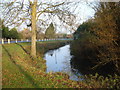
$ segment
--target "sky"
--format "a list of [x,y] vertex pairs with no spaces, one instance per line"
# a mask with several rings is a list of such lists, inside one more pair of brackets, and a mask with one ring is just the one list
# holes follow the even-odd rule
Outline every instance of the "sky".
[[[95,4],[93,3],[97,0],[38,0],[38,1],[43,2],[60,2],[64,1],[73,2],[79,2],[80,1],[80,2],[77,7],[75,11],[74,9],[74,13],[76,16],[76,22],[75,23],[79,25],[84,22],[90,18],[92,18],[94,16],[95,12],[87,3],[86,5],[86,1],[90,2],[91,4]],[[57,28],[56,26],[56,31],[60,33],[69,33],[67,34],[72,33],[74,32],[69,29],[71,28],[68,28],[68,29],[63,26],[60,27],[59,25],[63,24],[59,22],[61,21],[58,20],[58,18],[54,18],[54,23],[55,21],[58,26]],[[26,26],[24,23],[17,29],[22,30],[24,30],[22,29],[26,28]],[[15,0],[0,0],[0,2],[8,2],[13,1]],[[71,6],[71,11],[72,9],[73,8],[75,7],[73,6]],[[23,0],[26,2],[27,4],[27,0]],[[18,0],[16,1],[20,1],[22,0]],[[42,18],[44,18],[43,16]]]

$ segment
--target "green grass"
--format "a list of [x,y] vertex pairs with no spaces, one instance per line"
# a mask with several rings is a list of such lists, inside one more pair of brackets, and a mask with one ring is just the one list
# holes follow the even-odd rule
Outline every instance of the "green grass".
[[44,53],[48,51],[48,50],[55,49],[61,46],[65,45],[65,41],[53,41],[51,42],[37,42],[37,58],[32,58],[30,55],[30,43],[9,44],[6,44],[2,45],[2,87],[5,88],[114,88],[118,89],[120,85],[119,83],[120,77],[118,76],[112,77],[112,76],[104,78],[103,76],[99,76],[97,73],[94,77],[94,75],[88,75],[83,78],[85,78],[84,80],[79,82],[75,81],[69,79],[69,76],[65,74],[60,72],[54,73],[47,73],[45,72],[46,68],[46,61],[42,58]]
[[[58,48],[60,46],[64,45],[62,41],[57,42],[53,41],[54,42],[41,42],[43,43],[38,42],[37,45],[37,52],[39,56],[36,58],[31,58],[30,53],[30,43],[26,43],[12,44],[6,44],[2,45],[2,80],[2,87],[5,88],[75,88],[73,87],[82,88],[82,87],[84,88],[88,86],[81,82],[78,82],[67,79],[70,77],[68,75],[61,73],[45,73],[46,66],[45,64],[45,60],[44,60],[41,58],[44,53],[50,49]],[[42,44],[42,48],[41,46]],[[56,43],[58,44],[55,44]]]

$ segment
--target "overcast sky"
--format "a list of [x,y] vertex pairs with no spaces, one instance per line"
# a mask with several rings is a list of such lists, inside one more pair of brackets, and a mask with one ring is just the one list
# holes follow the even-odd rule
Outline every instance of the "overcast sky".
[[[91,5],[93,3],[94,5],[94,1],[98,1],[96,0],[37,0],[40,2],[61,2],[65,1],[72,2],[76,2],[80,1],[81,3],[78,4],[78,6],[74,12],[74,13],[76,16],[77,21],[76,22],[77,24],[81,24],[82,23],[90,18],[92,18],[94,15],[95,11],[87,4],[86,5],[86,1],[91,2]],[[56,30],[57,28],[57,32],[64,33],[70,33],[69,30],[68,30],[65,28],[64,27],[62,28],[57,27]],[[15,0],[0,0],[0,2],[8,2],[13,1]],[[23,28],[27,28],[25,27],[27,26],[23,25],[18,29],[22,30]],[[57,21],[57,17],[55,22],[60,23],[58,19]],[[26,4],[28,0],[24,0],[25,3],[26,1]],[[75,7],[73,6],[71,6],[71,9]],[[16,0],[18,1],[22,1],[23,0]]]

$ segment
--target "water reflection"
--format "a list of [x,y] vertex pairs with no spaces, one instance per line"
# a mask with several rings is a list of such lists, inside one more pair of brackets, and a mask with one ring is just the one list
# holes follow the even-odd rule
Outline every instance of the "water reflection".
[[72,68],[71,69],[70,61],[72,57],[70,54],[70,48],[69,50],[70,46],[71,45],[67,45],[65,46],[64,46],[60,48],[55,50],[51,50],[46,53],[44,58],[46,61],[46,63],[47,67],[46,72],[62,72],[67,73],[70,77],[71,80],[75,80],[77,81],[80,79],[77,77],[82,75],[79,73],[78,72],[76,69]]

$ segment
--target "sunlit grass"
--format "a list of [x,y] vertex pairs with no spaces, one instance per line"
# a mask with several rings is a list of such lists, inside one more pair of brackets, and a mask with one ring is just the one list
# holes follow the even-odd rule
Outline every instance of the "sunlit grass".
[[[3,71],[2,69],[3,77],[2,76],[3,84],[3,88],[61,88],[78,87],[82,87],[82,85],[77,83],[77,82],[70,80],[69,81],[68,75],[61,73],[45,73],[45,67],[46,69],[45,61],[40,56],[36,58],[31,58],[29,54],[29,49],[28,51],[28,53],[24,51],[26,50],[30,48],[30,43],[21,43],[20,45],[18,44],[7,44],[3,45],[3,50],[2,48],[3,54]],[[47,50],[52,49],[54,49],[49,47],[50,43],[48,46],[48,48],[47,45],[44,46],[47,47],[47,49],[44,51],[42,52],[45,52]],[[53,45],[54,48],[55,48],[59,47],[57,45]],[[19,46],[22,45],[23,47]],[[38,45],[39,47],[39,42]],[[47,43],[49,43],[48,41]]]
[[[116,85],[116,83],[119,89],[119,84],[116,82],[119,82],[119,76],[116,76],[115,80],[112,76],[110,79],[108,79],[99,77],[99,75],[95,76],[87,76],[85,80],[81,81],[76,81],[70,80],[68,75],[64,73],[61,72],[53,73],[52,72],[48,73],[45,72],[46,68],[46,61],[41,58],[41,57],[44,53],[50,49],[58,48],[59,47],[63,45],[65,45],[59,42],[58,41],[56,45],[55,42],[46,42],[42,43],[38,43],[37,46],[37,52],[39,56],[36,58],[31,58],[30,53],[30,43],[11,44],[4,44],[2,47],[2,55],[3,53],[2,62],[2,85],[3,83],[2,87],[5,88],[114,88]],[[42,45],[43,47],[40,46]],[[43,48],[45,49],[42,49]],[[40,50],[42,51],[39,51]]]

